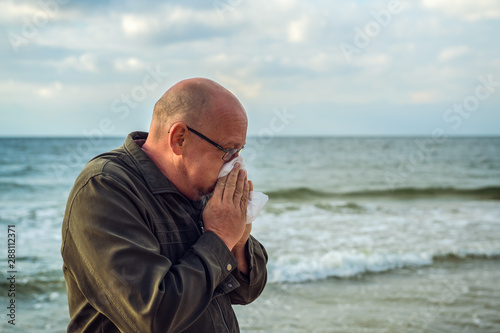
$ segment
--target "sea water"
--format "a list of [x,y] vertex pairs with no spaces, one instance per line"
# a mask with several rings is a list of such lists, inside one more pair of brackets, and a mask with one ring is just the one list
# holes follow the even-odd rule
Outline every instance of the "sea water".
[[[500,292],[498,285],[500,272],[500,138],[426,138],[297,137],[268,139],[248,138],[246,157],[248,174],[256,190],[269,194],[270,200],[253,225],[252,234],[264,244],[269,254],[268,285],[260,298],[250,306],[235,306],[242,332],[500,332]],[[125,138],[94,139],[80,138],[0,138],[0,227],[3,235],[0,241],[0,303],[5,313],[0,318],[0,331],[63,332],[69,319],[60,252],[62,221],[66,200],[75,178],[89,159],[98,154],[120,146]],[[15,286],[16,315],[15,326],[8,323],[9,290],[10,286],[7,236],[9,226],[15,226],[16,239]]]

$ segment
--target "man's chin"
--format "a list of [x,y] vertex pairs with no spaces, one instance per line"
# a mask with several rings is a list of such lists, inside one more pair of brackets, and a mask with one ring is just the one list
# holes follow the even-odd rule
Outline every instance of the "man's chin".
[[207,197],[207,196],[211,196],[213,193],[215,189],[215,185],[214,185],[207,190],[205,191],[200,191],[199,194],[200,198]]
[[211,187],[210,187],[207,192],[206,194],[205,192],[205,196],[210,197],[212,196],[215,189],[215,185]]

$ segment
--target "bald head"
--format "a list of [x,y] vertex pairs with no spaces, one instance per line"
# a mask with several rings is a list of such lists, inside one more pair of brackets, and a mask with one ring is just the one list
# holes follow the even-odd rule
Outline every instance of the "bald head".
[[155,104],[150,132],[151,139],[158,139],[166,135],[173,123],[180,121],[184,122],[194,127],[201,123],[205,123],[208,119],[215,119],[225,111],[223,106],[230,104],[239,106],[240,109],[244,111],[243,107],[232,93],[219,84],[211,80],[204,78],[194,78],[181,81],[170,88]]

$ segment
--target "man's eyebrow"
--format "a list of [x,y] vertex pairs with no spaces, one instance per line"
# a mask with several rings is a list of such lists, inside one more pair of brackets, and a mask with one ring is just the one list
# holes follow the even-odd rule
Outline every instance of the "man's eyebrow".
[[223,140],[220,144],[223,148],[228,149],[236,148],[240,148],[246,145],[247,144],[246,140],[245,143],[243,145],[239,146],[238,143],[233,142],[235,141],[227,141]]
[[236,144],[237,145],[233,145],[232,147],[229,148],[240,148],[245,146],[246,145],[246,141],[244,144],[240,146]]

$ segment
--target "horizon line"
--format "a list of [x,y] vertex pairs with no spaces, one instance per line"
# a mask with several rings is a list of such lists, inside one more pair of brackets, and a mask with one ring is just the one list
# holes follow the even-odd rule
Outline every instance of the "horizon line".
[[[282,134],[280,135],[275,135],[271,137],[265,136],[266,139],[273,138],[296,138],[300,137],[305,138],[419,138],[432,137],[432,135],[426,134]],[[84,136],[85,135],[16,135],[12,136],[0,135],[0,139],[77,139],[87,139],[96,140],[96,138]],[[474,137],[478,138],[485,137],[483,138],[500,137],[500,134],[456,134],[452,135],[447,135],[443,138],[470,138]],[[128,134],[123,135],[103,136],[100,139],[124,139]],[[246,136],[249,138],[257,138],[262,135],[251,135],[251,134]]]

